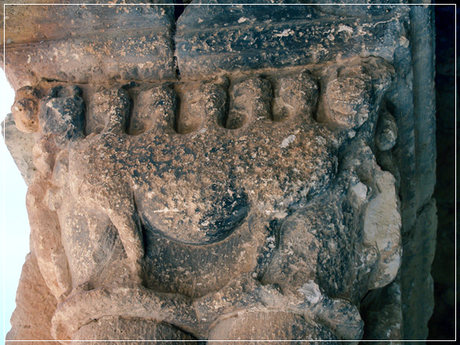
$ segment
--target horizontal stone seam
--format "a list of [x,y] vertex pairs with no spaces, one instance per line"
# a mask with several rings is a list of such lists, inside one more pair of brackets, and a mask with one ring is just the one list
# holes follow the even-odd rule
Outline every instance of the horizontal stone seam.
[[[88,33],[87,34],[61,38],[48,38],[45,40],[35,40],[27,42],[12,43],[6,44],[6,53],[8,53],[8,49],[14,49],[29,48],[33,47],[38,44],[46,44],[63,42],[67,42],[80,39],[84,40],[90,38],[94,38],[94,34]],[[167,32],[172,30],[171,29],[167,30],[161,29],[152,30],[151,28],[143,28],[139,29],[134,29],[124,30],[120,32],[115,30],[107,31],[102,33],[98,32],[98,38],[123,37],[123,33],[137,32],[141,33],[145,32],[152,33],[162,33],[158,37],[164,36],[162,37],[172,38],[171,34]]]

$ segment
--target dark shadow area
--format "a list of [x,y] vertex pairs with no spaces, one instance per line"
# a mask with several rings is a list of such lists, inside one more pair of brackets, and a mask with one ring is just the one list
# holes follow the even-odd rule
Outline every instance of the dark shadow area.
[[434,194],[437,205],[438,223],[436,251],[431,273],[434,281],[435,308],[428,325],[429,329],[428,339],[437,340],[451,340],[455,339],[455,247],[455,210],[456,204],[455,199],[455,125],[455,62],[455,6],[435,6],[436,44],[436,107],[437,173],[437,183]]
[[[176,22],[185,9],[186,5],[183,0],[177,0],[175,1],[176,5],[174,7],[174,13]],[[186,1],[186,3],[190,2],[191,1]]]

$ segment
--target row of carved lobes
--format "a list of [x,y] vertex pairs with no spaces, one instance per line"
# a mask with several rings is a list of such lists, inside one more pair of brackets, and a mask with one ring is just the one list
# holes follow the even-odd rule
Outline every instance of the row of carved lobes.
[[[280,78],[274,82],[268,78],[257,76],[236,80],[231,83],[224,77],[208,82],[193,82],[159,86],[140,91],[127,89],[127,93],[132,94],[133,104],[132,107],[123,90],[116,91],[118,99],[127,101],[115,102],[113,91],[107,89],[93,96],[92,111],[106,117],[103,124],[107,129],[108,121],[118,121],[130,135],[137,135],[150,130],[154,127],[164,130],[173,130],[180,134],[186,134],[194,132],[203,127],[219,127],[229,129],[237,129],[243,127],[253,119],[262,118],[274,121],[284,121],[300,114],[311,117],[317,105],[319,92],[316,80],[308,71]],[[107,103],[115,104],[119,103],[118,109],[126,109],[117,113],[126,119],[131,107],[132,111],[128,121],[117,117],[116,109],[107,109]]]
[[[85,119],[75,119],[86,112],[86,118],[94,122],[85,128],[91,132],[120,130],[132,135],[137,135],[155,128],[185,134],[197,131],[205,125],[209,127],[216,126],[228,129],[237,129],[243,127],[252,120],[262,118],[280,122],[301,116],[308,121],[331,122],[350,128],[358,128],[367,118],[369,98],[368,85],[360,77],[338,77],[321,86],[321,94],[318,80],[307,70],[276,77],[254,76],[229,81],[225,76],[213,81],[169,84],[143,90],[127,87],[108,89],[93,93],[87,112],[82,100],[82,90],[76,86],[59,86],[51,89],[47,96],[40,101],[41,105],[37,106],[32,97],[33,90],[29,88],[23,92],[25,96],[15,102],[12,108],[16,123],[19,129],[25,132],[33,132],[39,130],[38,111],[40,115],[40,124],[44,132],[65,131]],[[47,129],[50,122],[62,128]]]
[[[357,128],[367,119],[369,111],[370,91],[369,84],[359,77],[338,77],[328,81],[320,87],[320,82],[306,69],[305,71],[275,77],[253,76],[230,81],[224,77],[208,82],[183,83],[166,86],[160,86],[137,92],[127,91],[133,95],[134,105],[129,122],[123,124],[129,134],[136,135],[146,132],[155,127],[165,131],[172,130],[180,134],[192,133],[204,127],[211,128],[219,127],[229,129],[236,129],[244,127],[254,119],[266,119],[278,122],[290,120],[300,116],[307,121],[331,122],[346,128]],[[107,109],[93,101],[93,108],[97,112],[107,115]],[[128,109],[131,105],[125,104],[124,108]],[[120,123],[127,120],[118,119]],[[105,97],[94,97],[103,100]],[[102,91],[106,94],[110,91]]]

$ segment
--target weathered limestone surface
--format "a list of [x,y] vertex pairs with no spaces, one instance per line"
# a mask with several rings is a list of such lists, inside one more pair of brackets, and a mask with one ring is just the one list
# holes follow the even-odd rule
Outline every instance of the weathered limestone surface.
[[[43,79],[79,83],[86,83],[103,78],[113,79],[121,82],[136,79],[151,81],[175,78],[171,35],[172,7],[160,8],[155,6],[121,7],[110,5],[110,1],[92,1],[85,2],[88,6],[72,6],[73,1],[46,1],[38,3],[66,4],[70,6],[49,5],[39,6],[15,5],[7,6],[6,24],[10,49],[6,57],[15,62],[6,68],[11,71],[10,82],[15,89],[36,83]],[[136,3],[149,4],[149,0],[143,0]],[[108,6],[90,6],[103,3]]]
[[6,340],[53,340],[51,333],[51,319],[56,309],[56,299],[50,292],[40,272],[34,252],[28,254],[22,272],[20,280],[20,285],[16,297],[16,308],[11,319],[11,324],[15,326],[7,333]]
[[[33,248],[40,274],[56,302],[47,319],[49,332],[55,340],[140,340],[198,340],[211,344],[221,340],[306,340],[417,339],[426,337],[426,325],[432,311],[432,290],[429,269],[433,258],[436,208],[431,196],[434,183],[434,134],[430,125],[433,115],[431,50],[420,52],[432,36],[429,8],[401,6],[359,7],[355,12],[344,6],[210,6],[220,3],[190,4],[175,22],[171,5],[137,6],[108,3],[103,6],[11,6],[8,18],[6,68],[17,95],[12,111],[18,130],[33,138],[34,148],[21,151],[19,161],[33,160],[35,171],[29,185],[27,200]],[[15,339],[22,325],[14,319],[9,339]],[[20,289],[25,289],[29,278],[26,273]],[[18,318],[27,309],[18,306]],[[422,22],[426,32],[417,31]]]
[[30,185],[36,170],[33,160],[33,156],[32,152],[35,141],[33,137],[18,130],[15,124],[12,114],[8,114],[3,123],[2,121],[2,133],[6,133],[4,137],[5,143],[27,185]]
[[[229,7],[223,6],[211,6],[227,1],[200,1],[204,6],[192,7],[193,15],[183,16],[177,21],[176,45],[176,54],[182,77],[199,78],[234,71],[248,71],[256,69],[290,67],[330,61],[335,58],[343,59],[359,55],[363,56],[376,55],[392,62],[394,58],[394,53],[398,46],[405,43],[403,22],[402,17],[406,11],[401,11],[401,7],[392,5],[381,8],[362,9],[352,14],[346,8],[334,9],[329,6],[320,6],[278,7],[275,12],[272,6],[244,5]],[[331,11],[340,16],[338,20],[330,20]],[[252,4],[257,2],[247,1]]]

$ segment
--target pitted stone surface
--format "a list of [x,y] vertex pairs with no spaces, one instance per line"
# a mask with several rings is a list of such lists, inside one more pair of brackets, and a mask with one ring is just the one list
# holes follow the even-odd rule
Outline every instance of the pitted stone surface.
[[[336,79],[323,76],[342,69],[341,65],[314,68],[310,71],[294,70],[279,75],[220,78],[203,82],[183,82],[152,87],[142,86],[97,91],[86,106],[87,112],[104,127],[84,137],[79,133],[67,134],[57,130],[56,136],[69,138],[68,153],[56,160],[53,177],[68,196],[58,210],[63,233],[78,291],[85,291],[111,284],[131,286],[138,276],[146,287],[155,291],[182,294],[196,299],[215,292],[211,300],[231,299],[231,289],[226,293],[222,289],[240,276],[249,274],[264,284],[279,286],[284,295],[294,301],[296,313],[310,313],[305,309],[307,305],[317,306],[322,294],[312,297],[305,282],[316,281],[327,296],[358,302],[369,288],[370,277],[375,277],[378,247],[364,242],[362,219],[367,202],[378,198],[372,180],[377,168],[371,151],[363,139],[371,137],[378,114],[379,104],[392,72],[390,65],[371,59],[348,60],[348,82],[366,86],[353,91],[358,98],[362,92],[368,99],[319,122],[317,111],[328,111],[331,107],[322,100],[337,97],[325,86]],[[129,133],[130,104],[158,104],[157,94],[166,95],[166,103],[155,112],[141,116],[135,106],[132,114],[146,125],[139,133]],[[229,312],[227,306],[218,314],[214,313],[202,320],[168,321],[193,334],[207,334],[209,322]],[[230,116],[241,109],[242,102],[250,105],[248,109],[266,109],[244,112],[245,117],[236,128],[226,128]],[[362,326],[357,325],[357,335],[342,334],[328,316],[325,326],[339,338],[359,337]],[[248,300],[245,293],[237,298],[244,308],[260,305],[260,292]],[[234,93],[235,86],[248,85],[258,96]],[[360,112],[368,114],[363,121],[345,120]],[[68,112],[70,123],[79,123],[77,110]],[[346,161],[339,154],[344,144],[350,146]],[[54,104],[66,102],[68,96],[56,94]],[[264,100],[279,99],[272,108],[263,107]],[[367,74],[368,65],[380,67]],[[55,323],[58,330],[64,319],[58,318]],[[394,203],[390,208],[391,212],[399,212]],[[396,272],[391,272],[389,280],[394,279]],[[400,248],[397,240],[391,247]],[[154,95],[149,101],[144,95]],[[139,318],[146,315],[130,314]],[[112,275],[119,269],[118,277]]]
[[[407,40],[405,29],[400,22],[407,16],[409,8],[405,6],[385,6],[379,10],[373,6],[368,9],[351,10],[344,6],[316,6],[312,5],[300,6],[297,1],[288,1],[275,7],[268,1],[251,2],[247,4],[236,4],[232,6],[218,6],[224,2],[218,0],[200,1],[201,6],[189,6],[177,22],[176,45],[177,61],[182,77],[201,79],[207,76],[237,71],[246,71],[271,68],[283,68],[323,62],[356,56],[378,56],[392,62],[395,51],[403,39]],[[331,12],[338,15],[333,22],[329,19]]]
[[8,21],[5,32],[8,51],[5,61],[7,68],[12,71],[10,81],[15,88],[27,86],[40,82],[41,78],[65,82],[86,83],[101,80],[116,80],[120,82],[135,80],[153,81],[175,78],[171,33],[173,20],[173,7],[156,5],[147,0],[137,1],[138,6],[118,6],[125,1],[88,1],[83,5],[63,0],[43,2],[29,6],[13,5],[6,6]]
[[[325,6],[278,6],[274,12],[266,6],[189,6],[173,26],[172,11],[166,6],[119,6],[110,4],[84,12],[80,5],[59,13],[60,17],[77,17],[59,34],[61,39],[74,29],[81,34],[60,40],[52,36],[48,47],[41,49],[34,38],[26,48],[27,35],[8,46],[19,63],[30,53],[27,69],[18,67],[12,75],[16,87],[32,84],[19,90],[13,113],[20,130],[34,135],[33,160],[38,171],[31,182],[27,201],[38,265],[47,286],[59,303],[52,319],[52,336],[59,340],[123,340],[134,338],[145,340],[249,340],[357,340],[382,332],[375,315],[379,297],[386,301],[387,319],[382,319],[392,338],[401,332],[401,304],[397,297],[398,272],[401,261],[401,228],[403,224],[400,195],[405,195],[401,163],[393,157],[407,137],[407,128],[400,132],[402,106],[411,92],[406,58],[410,57],[408,7],[367,8],[353,13],[341,6],[331,11]],[[87,37],[93,23],[102,37]],[[359,307],[363,300],[368,309],[361,319]],[[391,284],[387,296],[380,289]],[[45,63],[52,53],[58,58]]]

